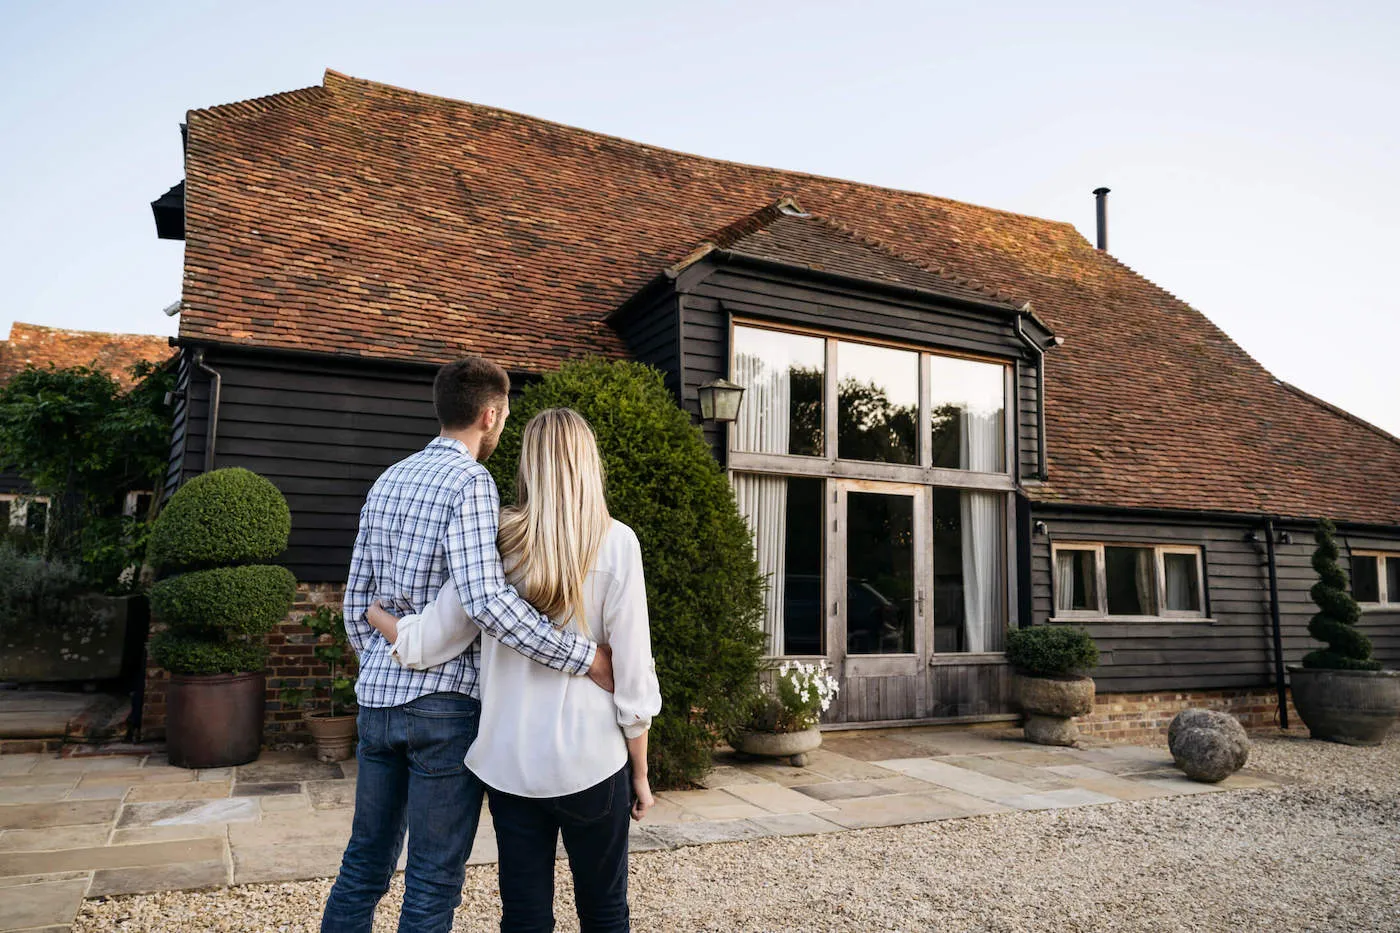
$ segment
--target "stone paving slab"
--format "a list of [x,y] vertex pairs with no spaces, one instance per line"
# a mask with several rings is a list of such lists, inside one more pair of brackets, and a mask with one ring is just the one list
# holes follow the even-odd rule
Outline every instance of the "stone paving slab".
[[[118,758],[64,758],[34,754],[0,756],[0,931],[67,928],[83,897],[331,877],[337,872],[353,818],[356,762],[319,763],[307,752],[270,751],[250,765],[198,772],[172,768],[163,756],[146,752]],[[632,849],[644,851],[781,836],[809,835],[1027,810],[1099,805],[1128,800],[1276,786],[1281,781],[1261,772],[1242,772],[1215,786],[1191,782],[1175,768],[1164,749],[1127,746],[1052,749],[1026,744],[1017,729],[999,728],[912,728],[829,734],[804,767],[721,752],[699,789],[661,792],[646,822],[629,827]],[[498,858],[489,812],[485,809],[470,864],[492,863]]]

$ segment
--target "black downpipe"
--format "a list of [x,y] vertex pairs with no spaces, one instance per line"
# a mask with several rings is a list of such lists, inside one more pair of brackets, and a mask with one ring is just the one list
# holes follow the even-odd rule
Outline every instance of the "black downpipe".
[[221,386],[222,378],[220,373],[204,362],[204,349],[195,350],[194,361],[196,366],[211,377],[211,394],[210,398],[204,467],[204,473],[212,472],[215,467],[215,455],[221,395]]
[[1280,727],[1285,730],[1289,728],[1287,705],[1287,687],[1285,683],[1285,670],[1282,652],[1281,629],[1275,546],[1275,531],[1273,519],[1266,516],[1264,520],[1269,576],[1271,620],[1279,721]]

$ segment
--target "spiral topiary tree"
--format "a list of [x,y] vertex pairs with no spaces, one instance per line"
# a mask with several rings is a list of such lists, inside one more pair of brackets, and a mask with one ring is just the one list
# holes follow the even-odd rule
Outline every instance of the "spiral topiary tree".
[[1308,631],[1314,639],[1326,643],[1327,647],[1310,652],[1302,660],[1303,667],[1311,669],[1372,671],[1381,669],[1381,664],[1372,659],[1372,642],[1355,627],[1360,618],[1360,607],[1348,590],[1348,577],[1338,564],[1339,550],[1335,540],[1336,528],[1330,520],[1322,520],[1314,534],[1317,545],[1311,564],[1320,577],[1310,590],[1310,595],[1320,610],[1309,622]]
[[539,410],[570,406],[588,419],[595,433],[605,469],[608,501],[612,515],[635,530],[643,555],[653,650],[664,706],[652,726],[649,763],[652,779],[659,786],[676,786],[695,781],[708,769],[716,740],[729,737],[745,723],[755,697],[764,641],[761,629],[763,580],[753,554],[752,540],[725,475],[687,413],[678,406],[656,370],[635,363],[588,361],[569,364],[526,388],[515,401],[497,453],[488,462],[506,504],[513,501],[523,425]]
[[206,473],[189,481],[172,497],[153,526],[147,557],[161,578],[150,592],[153,615],[168,627],[152,639],[151,650],[155,662],[170,673],[188,675],[257,672],[265,668],[267,652],[263,636],[289,613],[295,598],[296,578],[284,567],[262,563],[284,551],[290,532],[290,511],[283,496],[270,481],[240,467]]

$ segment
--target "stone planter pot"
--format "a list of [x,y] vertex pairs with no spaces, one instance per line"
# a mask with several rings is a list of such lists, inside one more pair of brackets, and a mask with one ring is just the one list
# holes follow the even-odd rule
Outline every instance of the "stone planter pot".
[[1026,717],[1024,731],[1027,739],[1038,744],[1062,746],[1073,746],[1078,739],[1078,729],[1072,717],[1089,714],[1093,707],[1095,689],[1093,679],[1082,675],[1052,676],[1035,676],[1018,673],[1015,679],[1017,699]]
[[819,747],[822,741],[820,729],[816,726],[800,732],[784,733],[753,731],[741,733],[736,740],[734,748],[741,753],[760,757],[787,758],[794,767],[806,766],[807,753]]
[[1314,738],[1361,746],[1379,746],[1400,716],[1400,671],[1358,671],[1309,669],[1298,666],[1288,666],[1294,706]]
[[169,761],[174,766],[195,769],[227,767],[249,763],[257,758],[261,749],[265,699],[265,675],[261,673],[207,675],[171,675],[167,692],[166,742]]
[[98,594],[84,594],[67,601],[60,612],[45,617],[5,624],[0,630],[0,680],[27,683],[110,680],[119,678],[130,665],[124,663],[132,639],[127,638],[129,629],[143,629],[146,616],[146,603],[143,597],[115,597]]
[[308,713],[303,717],[315,743],[317,759],[322,762],[337,762],[350,758],[354,753],[356,734],[356,714],[334,716]]

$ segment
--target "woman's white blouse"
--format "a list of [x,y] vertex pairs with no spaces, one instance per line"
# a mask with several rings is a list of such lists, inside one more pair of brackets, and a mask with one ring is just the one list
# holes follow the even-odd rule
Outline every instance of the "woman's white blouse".
[[[645,733],[662,704],[652,656],[640,546],[632,529],[614,520],[585,584],[585,611],[592,639],[612,647],[615,690],[611,695],[585,677],[573,676],[539,665],[487,636],[482,638],[481,665],[482,715],[478,737],[467,754],[466,765],[490,787],[523,797],[556,797],[581,791],[615,774],[627,761],[626,739]],[[404,666],[426,669],[462,653],[481,634],[461,607],[456,586],[446,585],[422,614],[405,616],[399,622],[393,653]],[[572,616],[564,628],[580,631]]]

